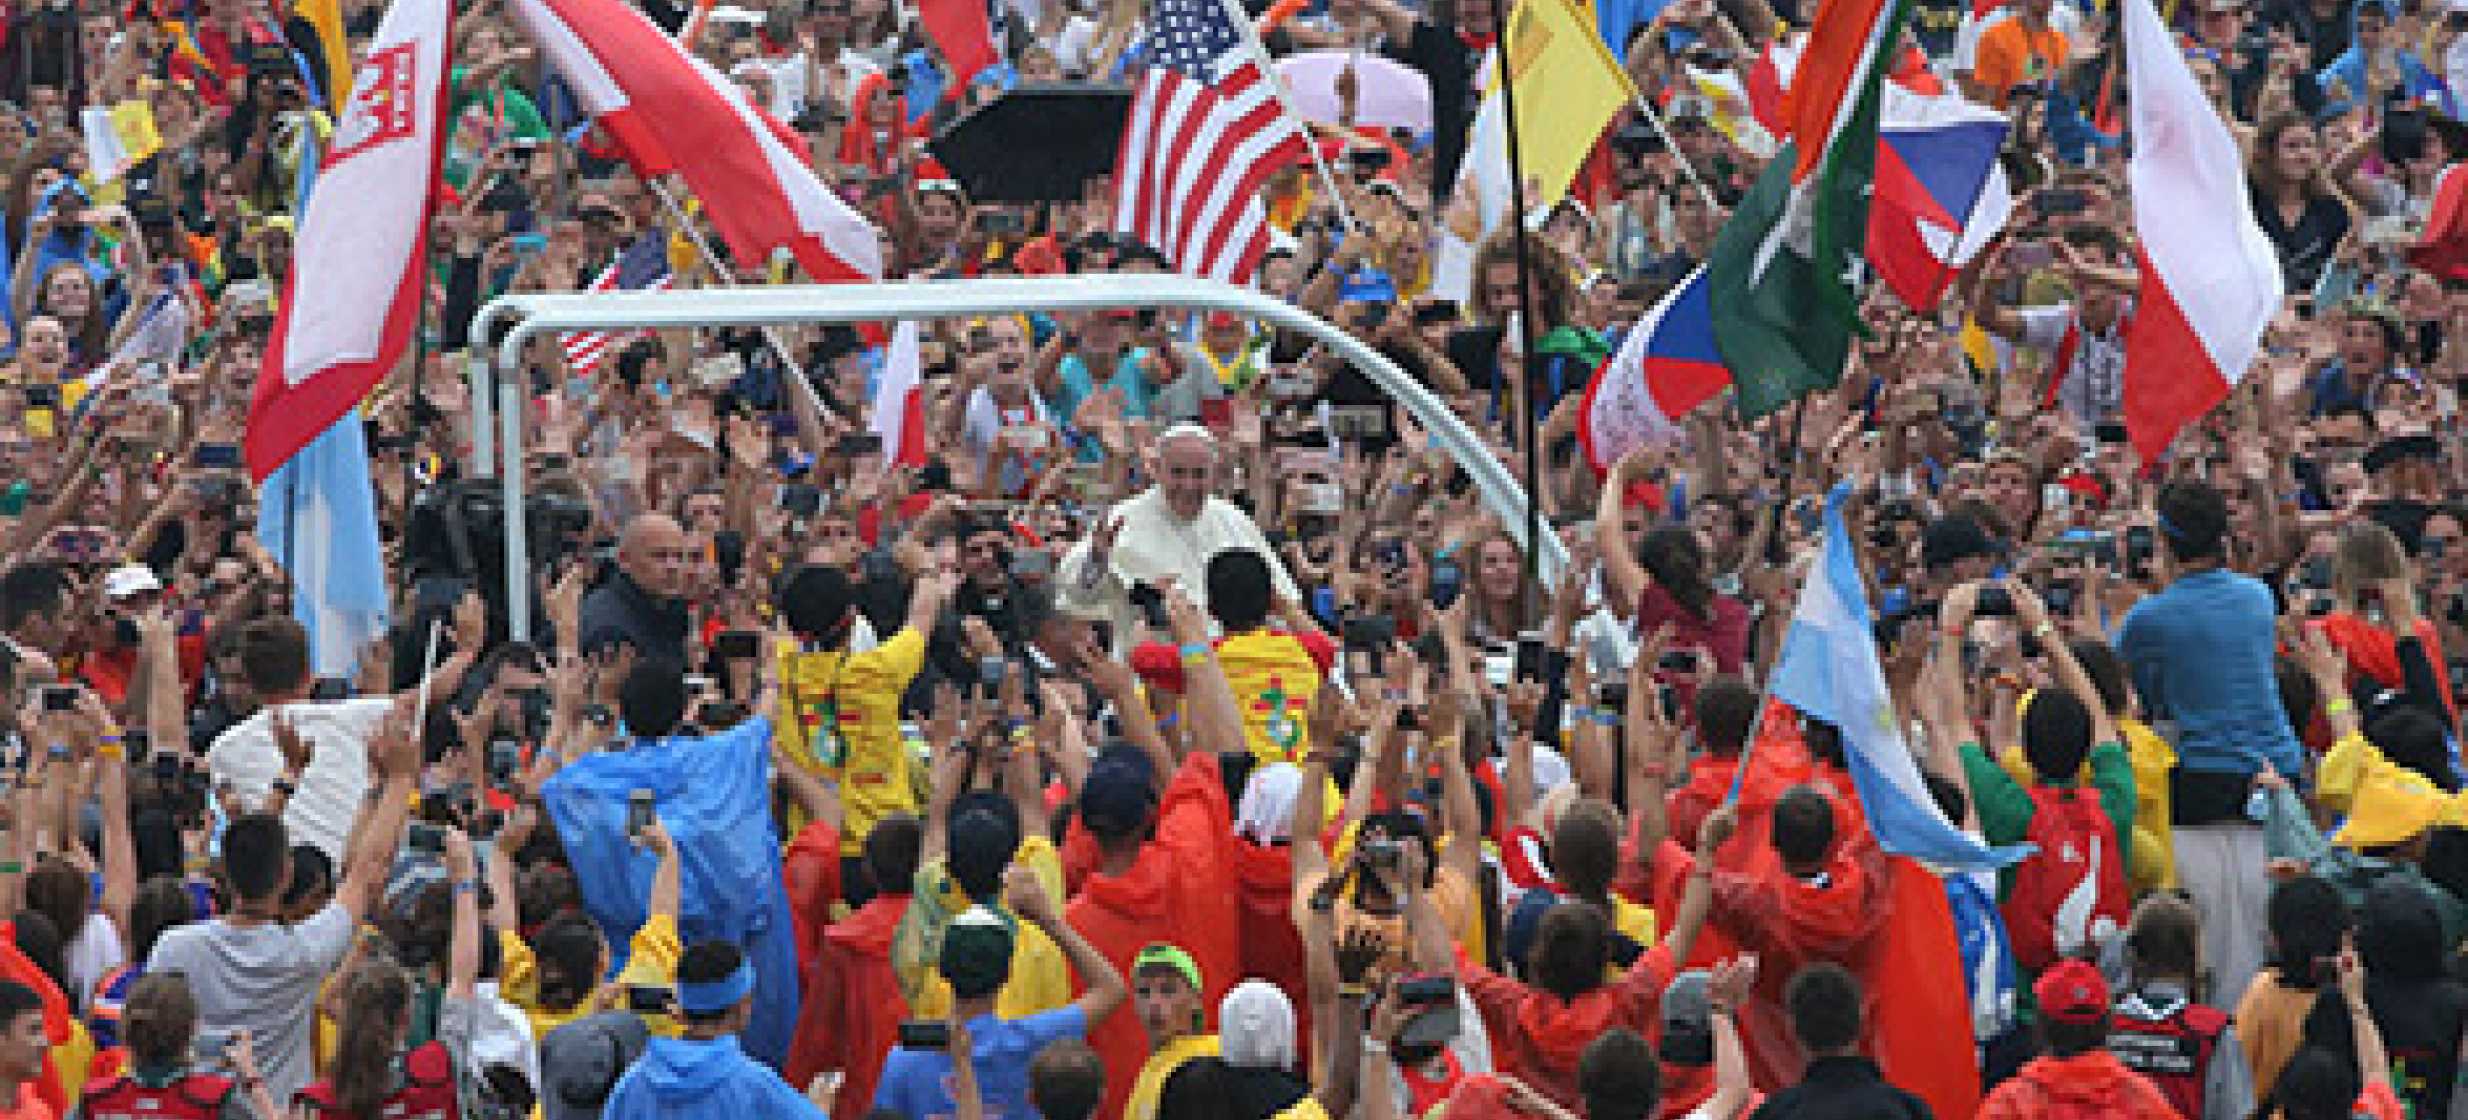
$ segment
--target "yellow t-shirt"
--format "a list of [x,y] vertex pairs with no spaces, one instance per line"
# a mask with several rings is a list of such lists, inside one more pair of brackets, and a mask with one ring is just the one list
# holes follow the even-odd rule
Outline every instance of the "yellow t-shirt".
[[1243,719],[1246,744],[1261,766],[1285,761],[1300,764],[1309,742],[1307,717],[1325,675],[1299,638],[1281,631],[1264,629],[1226,636],[1217,646],[1217,656]]
[[918,810],[912,763],[898,725],[900,699],[923,665],[926,636],[912,628],[904,628],[885,643],[865,653],[807,652],[784,646],[779,655],[783,696],[793,716],[775,725],[778,744],[817,775],[836,782],[844,810],[841,851],[845,855],[861,854],[863,842],[876,822],[895,813]]
[[[673,985],[676,965],[682,953],[682,942],[674,915],[651,914],[630,940],[628,962],[615,981],[620,986],[667,987]],[[536,980],[519,997],[511,983],[501,984],[501,993],[527,1013],[536,1038],[585,1015],[589,1002],[565,1009],[543,1008],[536,1003]],[[680,1029],[669,1016],[659,1015],[644,1017],[652,1033],[664,1037],[676,1037]],[[526,945],[522,953],[536,978],[536,960]],[[509,964],[506,975],[513,975]]]
[[1220,1053],[1220,1039],[1214,1034],[1180,1036],[1152,1053],[1139,1072],[1124,1111],[1124,1120],[1157,1120],[1160,1099],[1165,1082],[1180,1065],[1193,1058],[1215,1056]]
[[[1009,975],[997,995],[996,1014],[1003,1019],[1017,1019],[1067,1005],[1073,1000],[1073,975],[1065,956],[1051,936],[1032,922],[1017,921]],[[938,1020],[948,1016],[952,998],[949,986],[930,961],[909,961],[902,985],[910,989],[911,1019]],[[1032,869],[1052,898],[1064,898],[1062,866],[1055,848],[1046,836],[1025,837],[1014,857],[1014,862]],[[939,861],[920,869],[916,883],[919,896],[931,891],[944,914],[958,914],[970,905]]]

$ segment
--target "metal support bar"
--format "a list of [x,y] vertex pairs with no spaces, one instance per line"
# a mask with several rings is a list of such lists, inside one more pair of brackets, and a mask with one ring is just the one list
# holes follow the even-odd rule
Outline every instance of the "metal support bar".
[[[537,334],[624,329],[651,330],[953,318],[1032,311],[1071,311],[1148,307],[1228,311],[1307,336],[1332,350],[1395,401],[1470,475],[1484,501],[1508,532],[1537,557],[1544,586],[1555,585],[1568,560],[1555,534],[1538,531],[1539,541],[1527,541],[1527,495],[1516,479],[1445,403],[1372,347],[1315,315],[1255,290],[1197,278],[1156,274],[1107,274],[1052,277],[591,293],[510,293],[493,300],[474,317],[471,338],[475,385],[486,373],[489,328],[500,315],[518,319],[496,350],[497,367],[517,371],[527,341]],[[523,412],[520,379],[512,379],[498,396],[505,484],[510,623],[515,640],[530,640],[529,579],[523,524]],[[482,420],[475,392],[475,425]],[[486,446],[475,431],[474,448]]]

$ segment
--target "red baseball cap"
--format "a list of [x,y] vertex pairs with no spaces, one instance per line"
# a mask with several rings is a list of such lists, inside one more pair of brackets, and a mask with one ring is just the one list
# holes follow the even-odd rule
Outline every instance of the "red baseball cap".
[[2106,1020],[2110,1007],[2109,990],[2104,978],[2095,965],[2079,959],[2065,959],[2050,967],[2034,984],[2034,994],[2040,1013],[2051,1021],[2071,1025],[2088,1025]]

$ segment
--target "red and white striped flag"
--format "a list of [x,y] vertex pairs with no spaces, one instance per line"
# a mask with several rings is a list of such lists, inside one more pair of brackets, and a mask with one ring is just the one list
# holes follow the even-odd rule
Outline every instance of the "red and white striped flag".
[[1276,170],[1307,157],[1306,137],[1280,106],[1274,76],[1266,73],[1222,0],[1156,0],[1145,45],[1149,67],[1136,89],[1118,154],[1116,228],[1156,247],[1181,273],[1238,283],[1247,283],[1269,244],[1270,227],[1258,196],[1260,186]]
[[882,268],[880,240],[874,226],[823,185],[801,156],[796,135],[746,99],[742,89],[683,48],[634,7],[620,0],[517,0],[512,11],[555,71],[574,88],[576,98],[644,179],[677,172],[699,199],[737,263],[762,262],[783,247],[819,283],[878,278]]
[[[671,287],[671,278],[667,270],[664,246],[656,239],[646,238],[624,252],[590,282],[585,291],[592,293],[635,290],[660,291]],[[625,341],[646,332],[596,330],[562,334],[561,344],[569,371],[574,376],[594,375],[601,363]]]
[[889,341],[884,366],[877,383],[870,412],[870,430],[880,439],[882,468],[923,466],[927,460],[927,444],[920,393],[921,339],[917,322],[905,320],[899,322]]
[[2248,372],[2264,331],[2283,303],[2284,282],[2275,251],[2255,219],[2238,144],[2202,90],[2151,0],[2127,0],[2123,12],[2132,133],[2137,139],[2128,169],[2140,277],[2123,374],[2123,413],[2131,442],[2145,462],[2156,461],[2180,429],[2219,403]]
[[397,0],[389,8],[358,67],[351,96],[339,115],[314,191],[302,215],[277,321],[269,338],[243,441],[249,474],[260,482],[352,412],[411,349],[423,289],[428,227],[441,155],[452,6],[444,0]]

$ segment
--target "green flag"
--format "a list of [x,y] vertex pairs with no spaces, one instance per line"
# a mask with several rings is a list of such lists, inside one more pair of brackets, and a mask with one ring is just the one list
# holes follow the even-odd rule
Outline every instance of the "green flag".
[[[1854,105],[1829,137],[1794,137],[1768,165],[1719,234],[1708,259],[1707,277],[1715,338],[1725,364],[1732,373],[1738,408],[1745,419],[1763,416],[1802,396],[1837,385],[1855,333],[1863,333],[1858,320],[1859,296],[1871,278],[1863,254],[1878,141],[1880,86],[1890,52],[1879,48],[1866,60],[1865,71],[1846,90]],[[1828,147],[1805,177],[1794,182],[1800,144],[1823,142]],[[1886,5],[1882,43],[1898,42],[1905,6],[1897,0]]]

